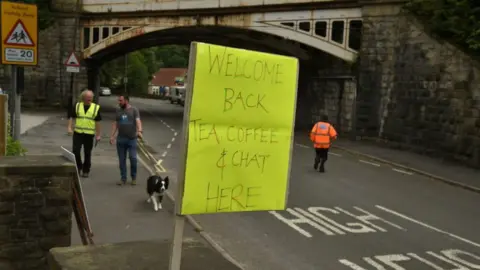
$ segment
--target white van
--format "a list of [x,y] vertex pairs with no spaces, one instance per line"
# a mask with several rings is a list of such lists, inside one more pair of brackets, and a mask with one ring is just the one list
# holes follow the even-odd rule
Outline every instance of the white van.
[[185,86],[171,86],[170,89],[170,101],[172,104],[176,103],[181,105],[184,106],[185,100]]

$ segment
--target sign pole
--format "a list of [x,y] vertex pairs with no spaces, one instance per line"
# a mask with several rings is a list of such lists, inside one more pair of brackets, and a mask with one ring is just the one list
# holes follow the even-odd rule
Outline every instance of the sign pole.
[[69,95],[68,108],[67,115],[68,117],[68,113],[73,110],[74,98],[73,99],[74,93],[74,72],[71,72],[70,75],[70,84]]
[[10,93],[12,105],[11,118],[12,135],[15,140],[19,139],[21,131],[21,93],[24,87],[23,69],[18,67],[29,66],[37,66],[38,62],[38,9],[36,5],[15,2],[1,1],[0,4],[1,16],[0,20],[1,44],[1,64],[6,65],[12,65],[12,88]]
[[6,156],[7,139],[9,134],[8,134],[7,130],[8,122],[8,95],[2,94],[0,94],[0,157],[2,156]]
[[18,68],[16,65],[12,65],[12,93],[14,97],[14,115],[13,134],[13,138],[14,140],[18,140],[20,136],[21,130],[21,96],[19,95],[18,86]]
[[185,222],[185,217],[182,213],[182,203],[184,188],[188,147],[188,140],[190,117],[189,118],[192,97],[194,76],[196,57],[196,43],[191,43],[188,68],[188,82],[186,90],[183,124],[182,134],[183,138],[181,146],[181,152],[183,155],[180,161],[179,173],[177,180],[177,193],[175,199],[175,207],[174,230],[173,238],[171,248],[169,270],[181,270],[181,262],[183,243],[183,237]]

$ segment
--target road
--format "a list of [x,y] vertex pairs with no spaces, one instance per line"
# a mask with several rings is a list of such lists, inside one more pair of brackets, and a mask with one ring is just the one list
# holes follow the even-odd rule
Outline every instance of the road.
[[[389,167],[384,166],[341,152],[333,152],[327,165],[327,173],[321,174],[313,170],[312,161],[313,150],[308,146],[296,143],[294,148],[288,207],[285,211],[200,215],[194,217],[216,241],[247,269],[304,270],[349,270],[391,269],[428,270],[457,270],[480,269],[480,195],[475,193]],[[158,159],[162,159],[168,175],[175,179],[179,162],[183,108],[163,101],[133,99],[132,103],[140,108],[144,126],[145,139],[152,148],[152,154]],[[101,98],[103,106],[115,106],[114,98]]]

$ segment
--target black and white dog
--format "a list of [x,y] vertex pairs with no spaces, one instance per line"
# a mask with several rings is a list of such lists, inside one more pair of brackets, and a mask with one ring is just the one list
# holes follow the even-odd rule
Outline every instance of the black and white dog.
[[162,179],[163,178],[157,175],[151,175],[147,180],[147,193],[149,197],[147,201],[148,203],[153,202],[155,212],[162,208],[162,204],[163,197],[169,185],[169,180],[168,176]]

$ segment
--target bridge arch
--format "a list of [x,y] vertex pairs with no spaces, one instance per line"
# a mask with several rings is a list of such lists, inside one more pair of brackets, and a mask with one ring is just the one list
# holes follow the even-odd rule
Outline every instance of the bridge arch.
[[93,18],[83,21],[82,41],[83,57],[87,60],[104,59],[118,56],[138,49],[165,44],[183,43],[188,44],[191,40],[206,41],[214,41],[218,44],[231,45],[231,40],[244,40],[249,45],[268,48],[269,51],[283,51],[283,53],[294,55],[307,61],[309,54],[302,47],[317,49],[348,62],[354,61],[360,47],[360,39],[362,22],[360,9],[351,8],[349,9],[302,11],[247,14],[201,16],[188,16],[125,18]]

